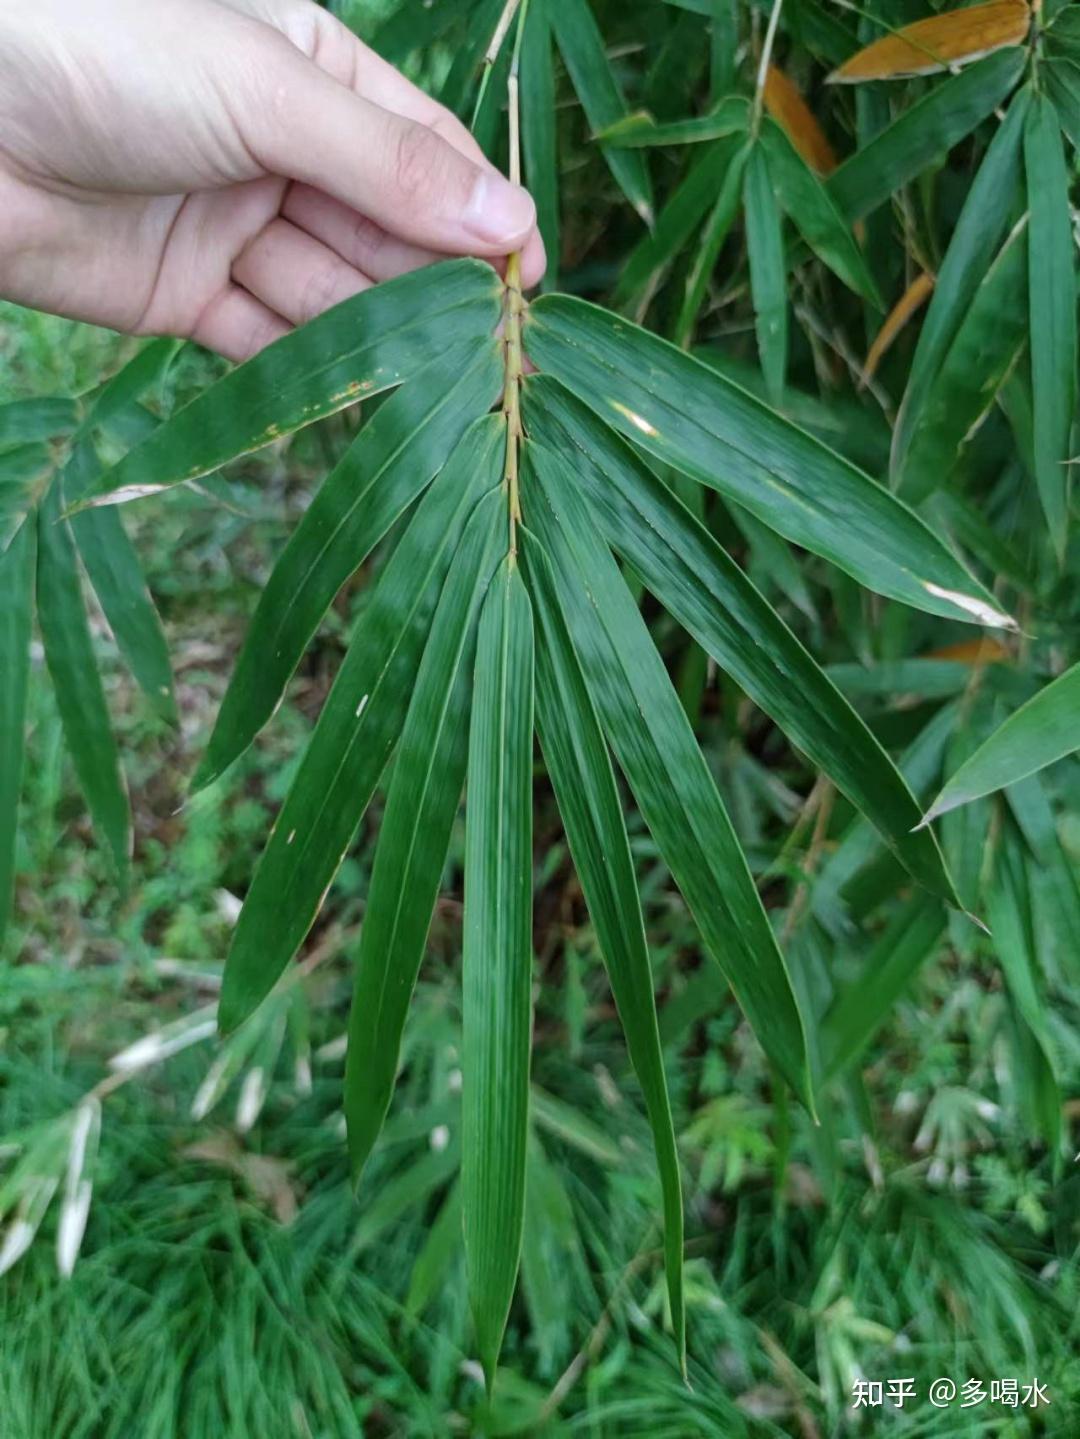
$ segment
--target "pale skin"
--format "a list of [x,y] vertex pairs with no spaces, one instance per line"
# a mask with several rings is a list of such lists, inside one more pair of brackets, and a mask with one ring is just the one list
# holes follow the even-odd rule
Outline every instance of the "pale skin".
[[370,286],[447,256],[471,254],[498,264],[520,249],[524,286],[537,283],[546,263],[530,196],[493,170],[462,123],[364,46],[337,19],[307,0],[0,0],[0,298],[138,335],[182,335],[240,362],[316,314]]

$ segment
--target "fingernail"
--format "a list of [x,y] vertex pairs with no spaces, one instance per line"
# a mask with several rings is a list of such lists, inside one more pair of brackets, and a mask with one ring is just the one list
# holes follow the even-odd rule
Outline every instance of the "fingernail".
[[484,243],[511,245],[525,238],[535,222],[535,205],[526,191],[494,173],[484,172],[478,178],[463,217],[466,228]]

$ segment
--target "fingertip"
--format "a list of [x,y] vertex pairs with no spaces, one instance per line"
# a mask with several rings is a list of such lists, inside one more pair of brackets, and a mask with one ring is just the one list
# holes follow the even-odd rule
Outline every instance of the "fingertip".
[[462,217],[462,224],[475,241],[499,253],[509,253],[524,245],[536,226],[536,209],[532,198],[525,189],[510,182],[496,172],[484,170],[477,175]]
[[536,287],[544,277],[547,269],[547,257],[543,240],[538,229],[533,229],[521,250],[521,275],[522,287],[527,290]]

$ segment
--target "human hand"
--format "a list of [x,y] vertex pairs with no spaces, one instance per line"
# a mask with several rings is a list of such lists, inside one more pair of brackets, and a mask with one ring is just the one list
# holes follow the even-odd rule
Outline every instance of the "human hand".
[[537,283],[546,263],[530,196],[498,174],[459,121],[360,43],[342,24],[308,0],[0,0],[0,297],[131,333],[187,336],[238,361],[330,306],[373,284],[448,255],[469,254],[497,259],[520,247],[524,285]]

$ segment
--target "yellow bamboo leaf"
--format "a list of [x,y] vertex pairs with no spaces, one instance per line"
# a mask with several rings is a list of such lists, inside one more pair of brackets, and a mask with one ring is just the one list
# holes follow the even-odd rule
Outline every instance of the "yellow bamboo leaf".
[[874,376],[881,360],[909,319],[928,299],[934,287],[934,277],[922,271],[911,283],[886,318],[870,346],[863,368],[860,387],[865,387]]
[[766,110],[786,133],[793,146],[810,168],[823,176],[830,174],[837,166],[837,158],[827,138],[796,86],[786,74],[776,66],[770,65],[767,72],[763,95]]
[[958,643],[936,649],[925,656],[929,659],[966,663],[973,665],[1005,662],[1011,659],[1010,651],[997,640],[989,637],[981,637],[977,639]]
[[849,83],[926,75],[981,58],[999,49],[1020,44],[1027,38],[1031,22],[1031,10],[1026,0],[990,0],[990,2],[950,11],[916,22],[878,40],[858,52],[828,77],[832,83]]

